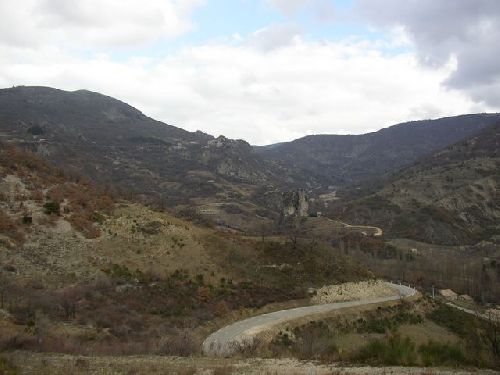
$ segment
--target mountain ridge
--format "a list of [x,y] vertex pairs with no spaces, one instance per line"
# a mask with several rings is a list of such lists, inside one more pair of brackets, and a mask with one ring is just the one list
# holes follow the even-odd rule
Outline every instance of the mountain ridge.
[[87,176],[103,186],[110,186],[134,195],[143,202],[162,207],[169,207],[196,217],[201,213],[208,221],[240,230],[247,230],[251,227],[271,224],[279,217],[283,204],[282,193],[303,188],[311,198],[343,188],[353,190],[363,181],[373,181],[414,162],[419,158],[479,131],[500,119],[500,114],[482,114],[404,123],[363,135],[339,135],[310,136],[291,142],[278,144],[270,149],[255,147],[243,140],[233,140],[222,136],[216,137],[200,132],[191,132],[151,119],[135,108],[117,99],[87,90],[66,91],[44,87],[18,87],[0,90],[0,131],[3,140],[23,147],[45,157],[67,171]]
[[315,177],[319,180],[322,176],[329,175],[322,180],[322,184],[342,185],[358,183],[412,163],[422,156],[431,153],[467,137],[500,120],[500,114],[470,114],[433,120],[412,121],[394,125],[374,132],[358,135],[311,135],[289,142],[282,143],[270,148],[266,147],[257,147],[256,151],[264,157],[282,164],[286,167],[309,171]]
[[373,193],[339,203],[335,214],[357,224],[369,223],[382,226],[393,237],[399,236],[434,243],[453,245],[487,240],[500,233],[498,222],[500,218],[500,196],[498,192],[500,184],[500,121],[468,138],[420,159],[412,165],[394,173],[385,183]]

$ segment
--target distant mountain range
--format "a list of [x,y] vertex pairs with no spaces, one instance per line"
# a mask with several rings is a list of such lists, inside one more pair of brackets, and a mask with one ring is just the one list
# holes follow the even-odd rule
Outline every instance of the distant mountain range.
[[[189,208],[204,212],[225,211],[234,218],[216,219],[225,223],[236,220],[234,215],[239,215],[241,227],[250,222],[249,217],[268,218],[272,220],[277,211],[280,192],[304,188],[312,198],[338,189],[357,191],[364,186],[374,186],[374,181],[379,181],[382,190],[386,180],[395,181],[393,173],[403,170],[400,183],[415,183],[404,174],[414,162],[422,175],[423,169],[451,151],[436,152],[473,136],[500,122],[500,114],[476,114],[399,124],[376,132],[362,135],[317,135],[263,147],[253,147],[243,140],[231,140],[222,136],[217,138],[201,132],[191,132],[151,119],[127,104],[107,96],[84,90],[70,92],[44,87],[17,87],[0,90],[0,140],[20,145],[41,155],[67,170],[88,176],[100,184],[116,187],[147,202],[183,209]],[[388,225],[395,234],[403,233],[385,222],[385,217],[371,213],[364,216],[357,211],[336,205],[335,214],[362,224],[371,220],[383,227]],[[400,198],[386,196],[385,190],[374,195],[399,204]],[[349,203],[357,207],[352,198]]]
[[483,239],[500,238],[500,124],[495,124],[466,139],[452,145],[429,156],[423,157],[411,166],[395,173],[374,194],[368,194],[360,198],[339,202],[331,213],[358,224],[367,223],[383,227],[389,236],[418,239],[422,241],[453,245],[471,243],[475,243]]
[[310,181],[322,185],[337,185],[342,186],[354,184],[374,178],[386,173],[411,164],[424,155],[432,153],[447,146],[472,135],[488,126],[500,121],[500,114],[472,114],[433,120],[416,121],[399,124],[371,133],[360,135],[312,135],[289,142],[263,147],[257,147],[256,151],[264,158],[278,163],[288,170],[295,170],[308,176]]

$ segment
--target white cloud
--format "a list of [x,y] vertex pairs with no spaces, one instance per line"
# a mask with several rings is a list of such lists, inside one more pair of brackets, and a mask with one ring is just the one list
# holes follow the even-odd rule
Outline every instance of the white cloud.
[[299,26],[289,24],[280,24],[276,25],[272,25],[262,29],[258,30],[250,35],[246,42],[250,46],[257,48],[263,51],[269,51],[292,44],[296,40],[297,40],[302,32]]
[[170,38],[178,36],[192,29],[193,25],[190,20],[190,14],[196,7],[203,4],[205,0],[83,0],[76,1],[60,0],[0,0],[0,44],[6,44],[16,46],[37,46],[56,43],[71,48],[75,46],[136,46],[163,38]]
[[[409,45],[401,29],[394,29],[391,40],[373,41],[354,39],[341,42],[316,42],[303,39],[300,29],[292,25],[273,25],[246,36],[234,35],[230,40],[184,48],[160,58],[138,54],[125,60],[115,61],[97,46],[145,44],[161,38],[174,37],[192,28],[189,15],[203,0],[82,0],[77,3],[64,0],[0,0],[0,88],[15,85],[43,85],[72,90],[84,88],[104,93],[128,102],[152,117],[191,130],[199,129],[215,135],[222,134],[234,138],[243,138],[255,144],[262,144],[287,140],[314,133],[362,133],[401,121],[487,110],[486,105],[475,103],[459,90],[447,90],[442,84],[457,70],[457,65],[447,64],[431,69],[421,66],[417,54],[407,53],[384,55],[380,51]],[[275,4],[292,8],[322,3],[318,0],[294,0]],[[481,93],[491,88],[483,87]]]
[[57,48],[49,48],[36,52],[4,46],[0,50],[0,86],[8,86],[14,84],[45,85],[69,89],[86,88],[114,96],[130,103],[152,117],[192,130],[200,129],[215,135],[222,134],[235,138],[243,138],[255,144],[263,144],[292,139],[311,133],[361,133],[418,117],[453,115],[480,109],[472,101],[458,91],[447,91],[441,84],[455,67],[448,65],[436,70],[420,67],[417,57],[409,53],[390,56],[386,56],[377,51],[378,43],[323,43],[309,42],[296,38],[292,43],[269,51],[263,51],[244,42],[239,45],[209,45],[187,48],[165,58],[155,60],[136,58],[123,62],[112,61],[104,55],[87,59],[76,58]]

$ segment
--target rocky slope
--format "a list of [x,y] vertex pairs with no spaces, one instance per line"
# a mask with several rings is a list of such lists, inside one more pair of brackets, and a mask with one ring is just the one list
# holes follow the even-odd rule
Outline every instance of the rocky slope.
[[19,145],[45,157],[69,173],[86,175],[100,185],[116,188],[136,199],[162,207],[175,207],[178,213],[229,229],[254,233],[261,227],[272,227],[287,206],[283,204],[284,192],[303,189],[309,197],[327,196],[334,202],[336,198],[332,191],[339,187],[347,188],[354,192],[361,181],[373,181],[428,154],[477,132],[500,118],[500,115],[469,115],[437,120],[401,124],[373,133],[356,136],[323,135],[306,137],[292,142],[254,149],[245,141],[228,139],[223,136],[216,138],[200,132],[190,132],[153,120],[127,104],[107,96],[83,90],[71,92],[42,87],[17,87],[0,91],[0,137],[6,142]]
[[100,184],[109,184],[169,206],[190,202],[190,198],[217,198],[221,200],[241,194],[241,190],[257,184],[274,183],[279,177],[275,167],[261,159],[245,141],[228,139],[222,136],[218,138],[199,132],[188,132],[147,117],[134,108],[118,100],[96,93],[83,90],[71,92],[42,87],[18,87],[0,90],[0,132],[3,139],[23,145],[68,170],[75,170],[97,180]]
[[347,186],[378,177],[386,173],[411,164],[419,158],[443,148],[468,137],[488,126],[500,121],[500,114],[475,114],[431,120],[410,122],[392,126],[373,133],[358,135],[317,135],[309,136],[292,141],[264,147],[257,147],[256,150],[262,157],[280,164],[286,169],[307,175],[310,186],[326,186],[330,185]]
[[43,87],[17,87],[0,90],[0,135],[2,139],[19,143],[69,170],[75,170],[97,180],[101,184],[113,185],[168,206],[198,204],[193,199],[223,202],[236,198],[241,201],[257,193],[256,188],[265,187],[264,191],[296,189],[297,188],[326,190],[327,185],[347,185],[378,176],[386,172],[414,162],[417,158],[461,140],[500,119],[500,115],[469,115],[430,121],[424,121],[401,124],[373,133],[351,136],[326,135],[310,136],[291,142],[264,147],[253,148],[245,141],[228,139],[222,136],[217,139],[201,132],[190,132],[149,118],[136,109],[116,99],[86,90],[70,92]]
[[485,128],[478,134],[419,160],[415,165],[392,175],[388,182],[373,194],[347,202],[338,203],[335,214],[357,223],[368,223],[382,227],[389,236],[411,238],[423,241],[445,244],[455,244],[474,243],[500,234],[500,124]]

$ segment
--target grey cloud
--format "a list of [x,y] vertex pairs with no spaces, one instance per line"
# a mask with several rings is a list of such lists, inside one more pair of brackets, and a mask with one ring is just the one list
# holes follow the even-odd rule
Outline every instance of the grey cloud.
[[313,16],[315,20],[322,22],[332,22],[336,14],[334,4],[332,0],[264,0],[265,3],[281,11],[286,16],[293,16],[298,12],[304,10],[308,12]]
[[290,24],[280,24],[278,25],[273,25],[264,29],[262,29],[250,35],[247,41],[247,44],[262,51],[271,51],[291,44],[296,37],[300,35],[302,31],[298,26]]
[[302,8],[312,3],[312,0],[265,0],[265,2],[274,7],[278,9],[284,13],[290,15],[296,12]]
[[335,20],[336,14],[335,8],[331,1],[327,0],[320,0],[322,1],[317,1],[314,7],[314,12],[316,19],[322,22],[331,22]]
[[475,101],[482,101],[492,106],[500,106],[500,65],[497,60],[497,50],[500,45],[500,0],[405,0],[359,0],[358,11],[377,26],[388,27],[399,25],[403,27],[416,46],[421,63],[433,67],[439,67],[455,58],[457,63],[457,68],[444,83],[449,88],[465,90]]

